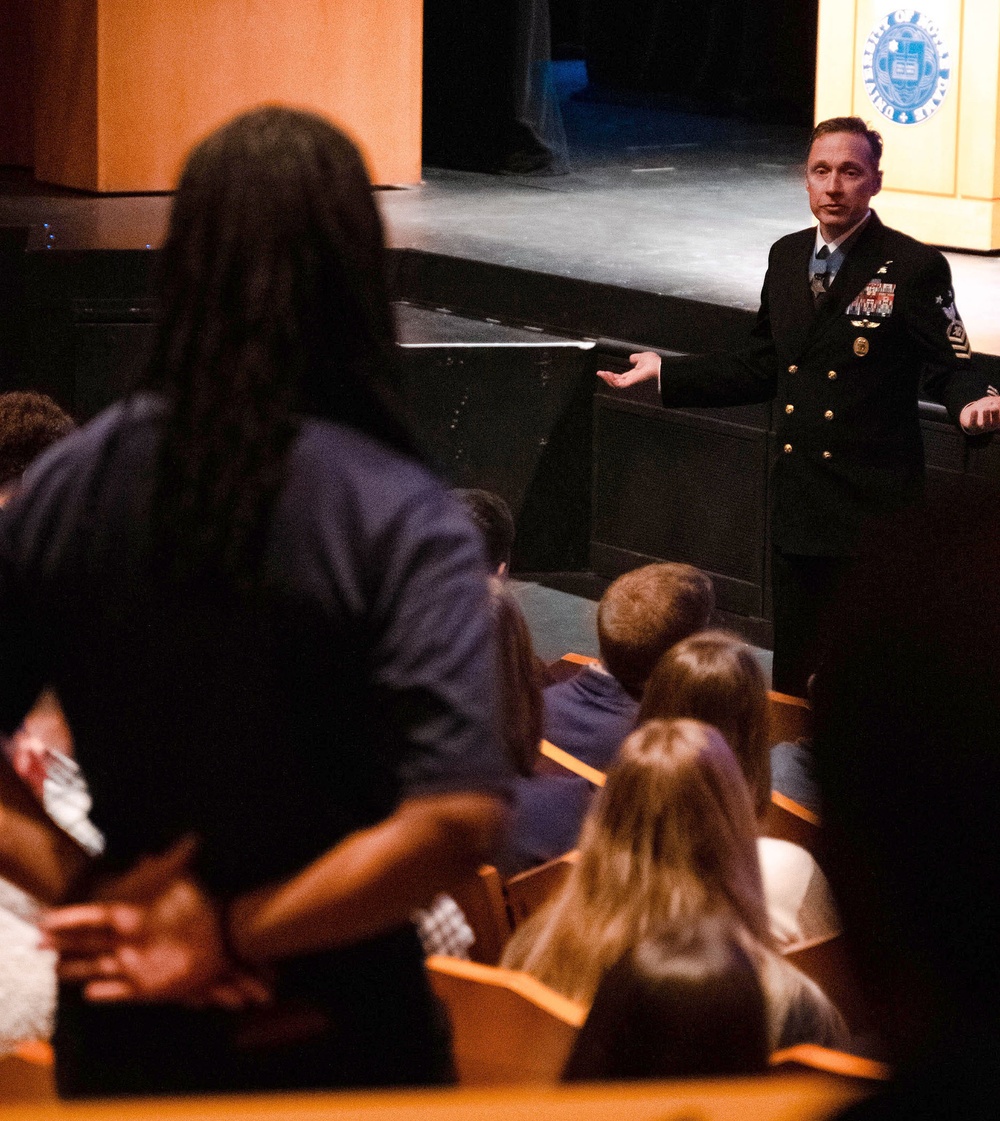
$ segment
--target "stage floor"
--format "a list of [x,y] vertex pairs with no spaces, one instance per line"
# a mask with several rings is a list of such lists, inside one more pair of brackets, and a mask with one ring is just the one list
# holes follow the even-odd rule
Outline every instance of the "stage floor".
[[[715,118],[645,106],[600,104],[571,98],[585,80],[580,63],[557,64],[568,145],[568,175],[509,177],[426,168],[422,187],[377,192],[391,245],[456,257],[750,311],[757,309],[769,245],[781,235],[812,223],[802,179],[807,130],[799,127],[749,123],[736,118]],[[0,181],[0,225],[31,225],[33,246],[75,250],[155,248],[163,238],[170,196],[99,197],[32,185],[25,175],[12,172]],[[948,251],[958,303],[975,350],[1000,356],[1000,257]]]

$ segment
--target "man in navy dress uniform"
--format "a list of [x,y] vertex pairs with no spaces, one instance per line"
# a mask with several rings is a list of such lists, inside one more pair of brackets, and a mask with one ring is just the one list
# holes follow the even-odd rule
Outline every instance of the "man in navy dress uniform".
[[1000,397],[975,368],[967,335],[956,307],[949,267],[942,253],[883,225],[868,204],[881,187],[881,137],[858,117],[825,120],[814,128],[807,159],[806,186],[817,226],[784,237],[772,246],[757,321],[746,350],[730,354],[664,358],[650,351],[631,355],[632,368],[624,373],[598,372],[605,382],[617,389],[657,377],[665,406],[723,406],[776,400],[777,457],[773,467],[771,530],[775,648],[773,687],[802,696],[817,658],[817,624],[859,543],[865,523],[921,499],[924,481],[924,455],[917,414],[920,390],[944,403],[954,421],[971,434],[1000,428]]

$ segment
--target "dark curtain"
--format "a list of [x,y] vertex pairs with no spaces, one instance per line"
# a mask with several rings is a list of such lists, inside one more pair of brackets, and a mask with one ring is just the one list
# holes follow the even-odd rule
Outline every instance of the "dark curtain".
[[424,0],[424,163],[467,170],[522,172],[564,169],[566,143],[551,77],[551,41],[547,0]]
[[585,25],[586,54],[589,79],[596,87],[665,95],[691,108],[720,112],[746,112],[811,124],[814,92],[818,0],[588,0]]

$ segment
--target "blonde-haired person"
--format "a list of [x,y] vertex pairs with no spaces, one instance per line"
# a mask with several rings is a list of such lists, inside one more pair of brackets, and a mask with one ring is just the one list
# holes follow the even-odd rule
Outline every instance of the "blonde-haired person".
[[602,976],[627,950],[649,937],[668,937],[710,917],[731,925],[733,936],[745,948],[757,968],[767,1005],[768,1041],[771,1050],[804,1042],[843,1047],[847,1034],[841,1018],[820,989],[774,951],[755,848],[755,817],[749,790],[734,755],[716,729],[695,720],[651,720],[627,737],[583,825],[579,858],[561,892],[516,930],[501,964],[527,972],[569,998],[590,1004]]
[[[768,697],[764,675],[751,648],[736,634],[714,629],[689,636],[664,653],[649,677],[638,720],[692,718],[711,724],[722,733],[740,765],[751,792],[758,822],[763,819],[771,800]],[[810,853],[800,846],[784,840],[758,836],[757,846],[772,937],[784,952],[838,933],[841,927],[836,905],[827,879]]]

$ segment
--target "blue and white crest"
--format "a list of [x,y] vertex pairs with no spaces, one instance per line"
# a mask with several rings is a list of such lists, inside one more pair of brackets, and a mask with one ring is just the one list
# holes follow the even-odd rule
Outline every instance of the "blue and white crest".
[[870,99],[880,113],[896,123],[905,125],[922,123],[936,112],[946,95],[951,80],[951,67],[949,51],[936,25],[926,16],[912,9],[899,9],[888,14],[874,27],[865,44],[862,63],[863,80]]

